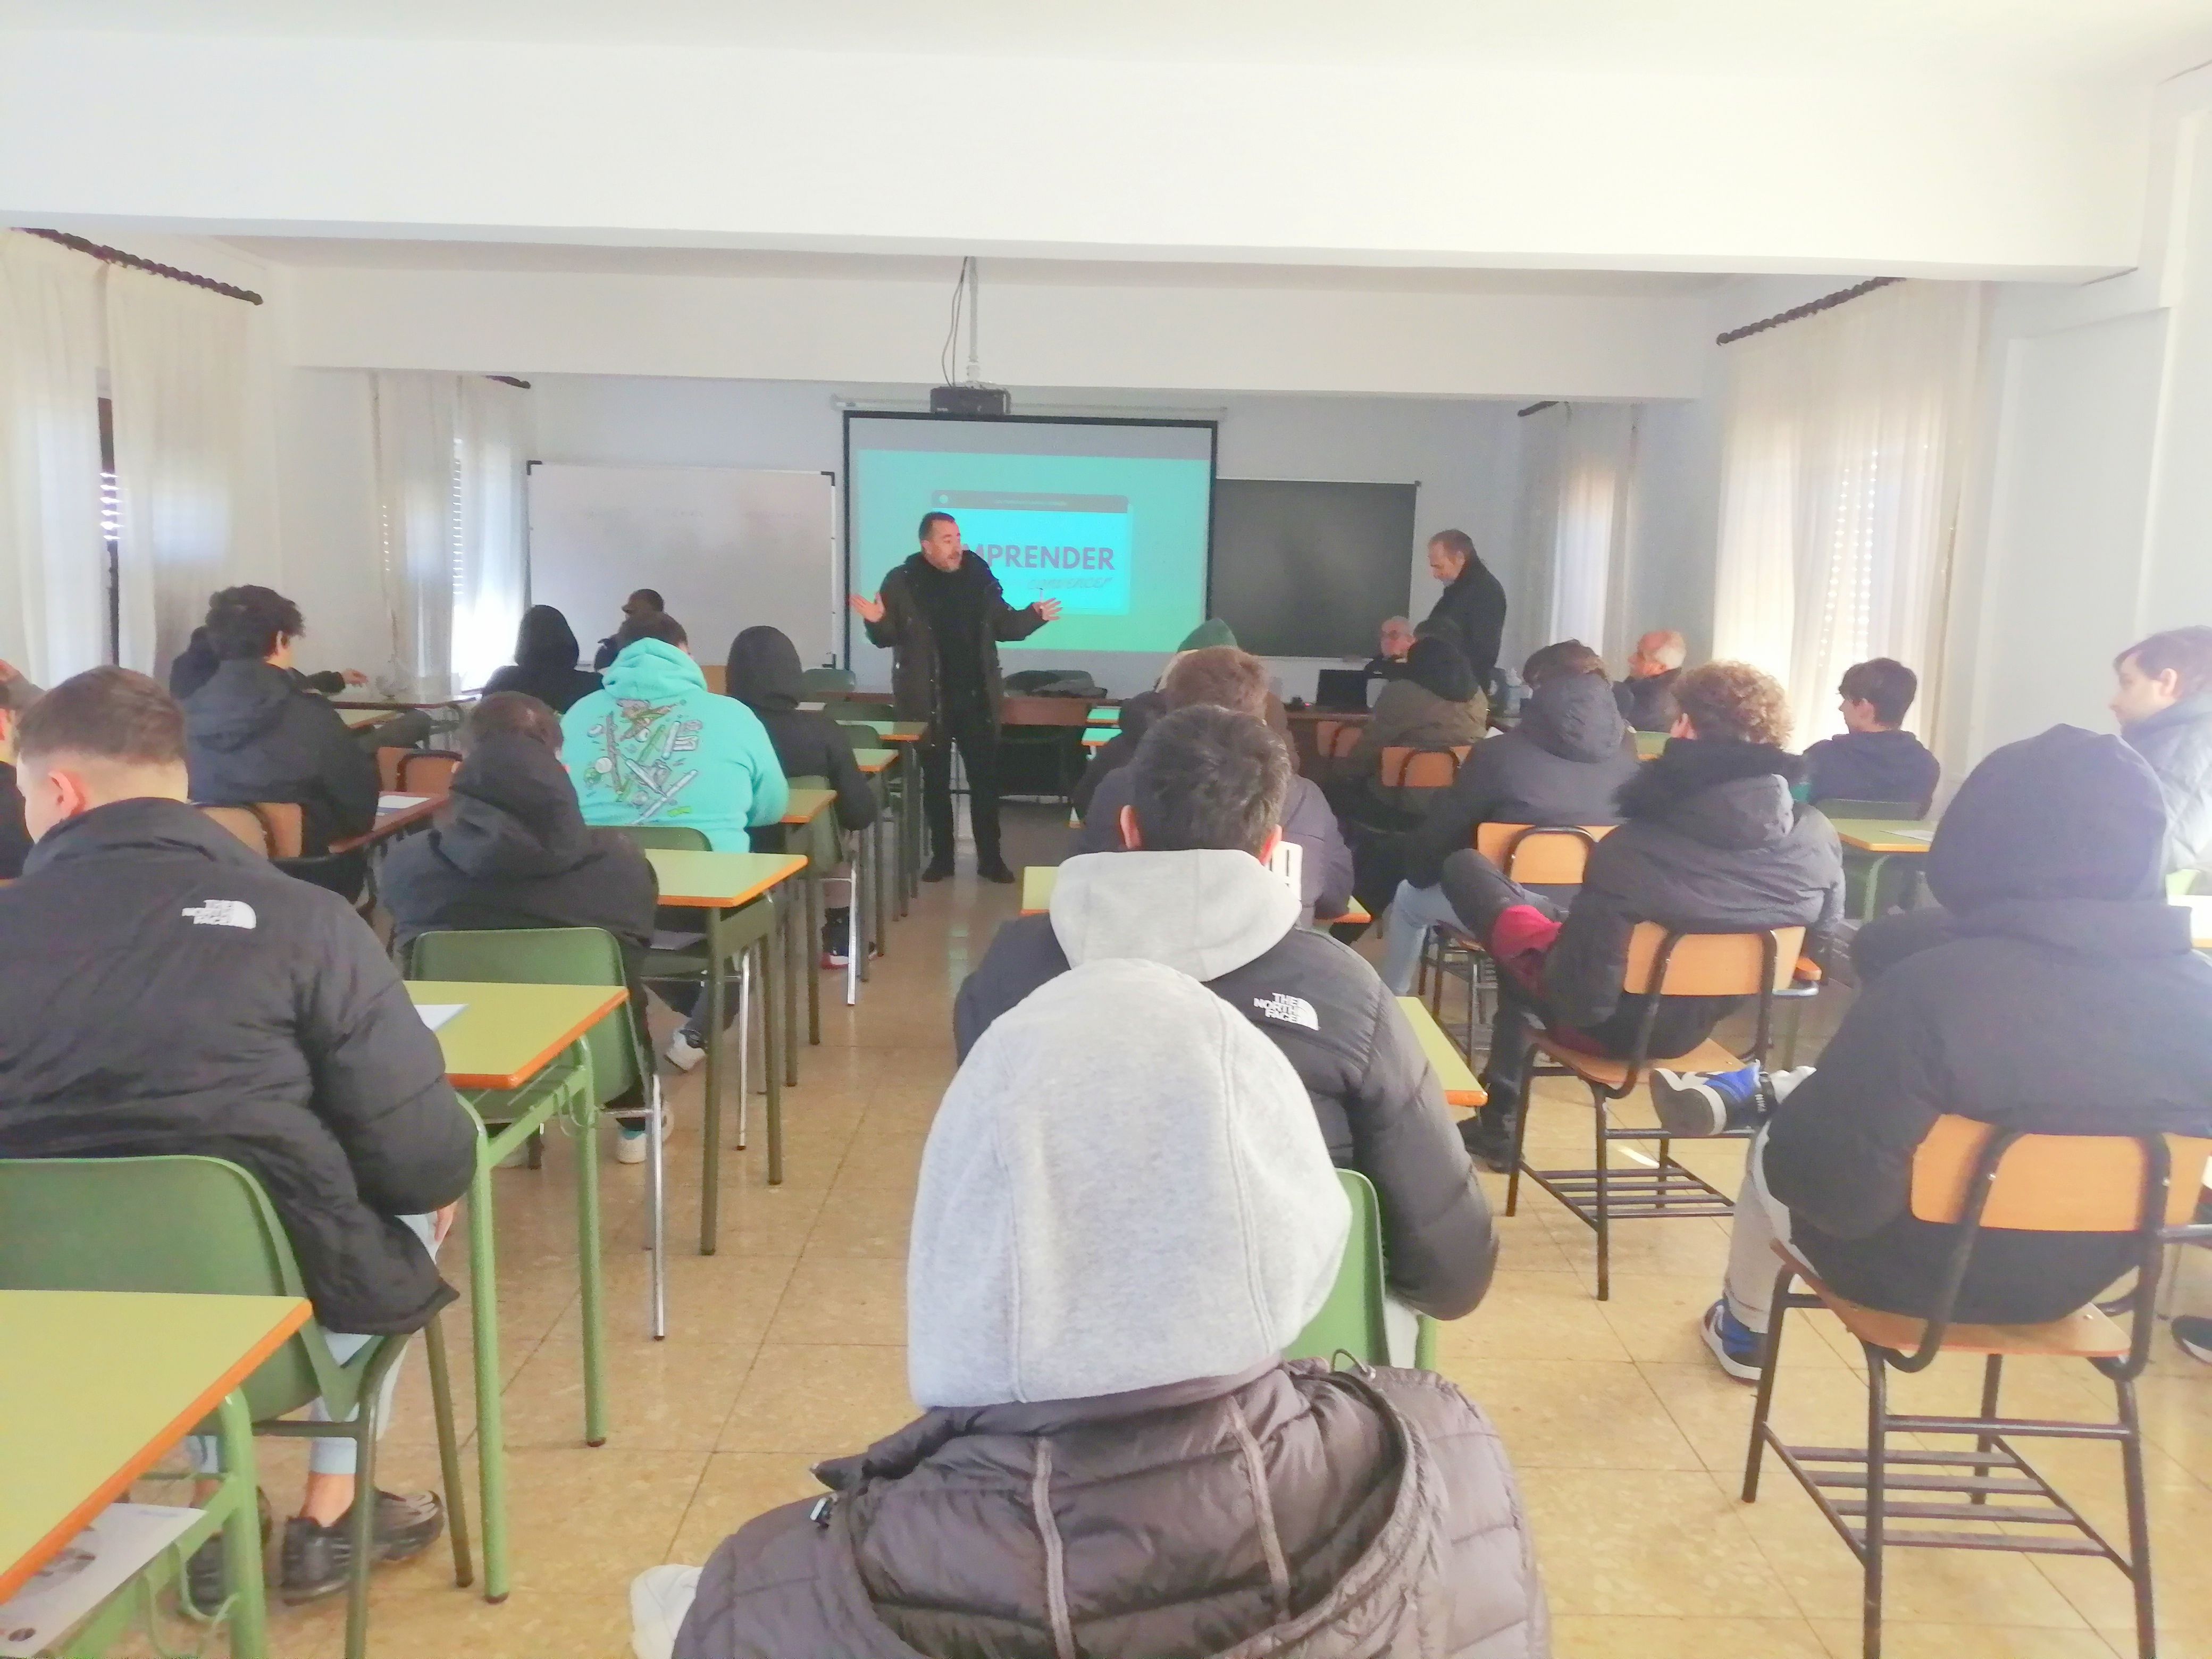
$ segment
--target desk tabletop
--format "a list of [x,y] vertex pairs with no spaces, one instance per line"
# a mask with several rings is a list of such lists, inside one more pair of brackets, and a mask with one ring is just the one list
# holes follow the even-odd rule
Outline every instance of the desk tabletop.
[[1859,851],[1887,854],[1926,854],[1936,829],[1933,824],[1907,820],[1841,819],[1833,823],[1840,842],[1845,846]]
[[331,854],[343,853],[370,846],[415,828],[432,817],[447,798],[442,794],[419,798],[404,805],[385,809],[381,804],[373,827],[360,835],[335,840],[329,845]]
[[356,698],[332,700],[332,706],[341,710],[425,711],[467,708],[477,700],[473,696],[446,699],[401,700],[382,700]]
[[1447,1104],[1476,1108],[1486,1103],[1487,1097],[1463,1056],[1455,1048],[1420,998],[1407,996],[1395,1000],[1413,1027],[1425,1057],[1442,1079]]
[[401,711],[364,708],[352,708],[334,704],[338,709],[343,721],[349,729],[356,732],[387,723],[396,719]]
[[1646,760],[1656,758],[1664,749],[1668,739],[1668,733],[1637,731],[1632,733],[1638,759]]
[[1082,738],[1084,747],[1096,750],[1121,734],[1117,725],[1109,726],[1094,726],[1085,730]]
[[874,775],[886,769],[896,758],[896,751],[889,749],[856,749],[854,752],[855,761],[865,775]]
[[880,740],[893,744],[903,745],[920,742],[928,730],[927,722],[875,720],[848,720],[841,723],[851,725],[865,726],[873,730]]
[[0,1601],[4,1601],[196,1425],[310,1316],[307,1302],[289,1297],[0,1290],[0,1342],[9,1358],[0,1368],[0,1469],[5,1469],[6,1501],[0,1504]]
[[780,823],[787,826],[799,826],[810,823],[834,803],[836,792],[832,788],[793,787],[788,790],[788,804]]
[[521,1087],[610,1012],[628,1000],[623,987],[527,984],[506,982],[410,981],[406,989],[416,1005],[462,1005],[462,1010],[436,1030],[450,1084],[459,1089],[513,1089]]
[[676,907],[726,909],[749,903],[806,867],[807,859],[799,854],[677,851],[649,848],[646,853],[659,881],[660,904]]

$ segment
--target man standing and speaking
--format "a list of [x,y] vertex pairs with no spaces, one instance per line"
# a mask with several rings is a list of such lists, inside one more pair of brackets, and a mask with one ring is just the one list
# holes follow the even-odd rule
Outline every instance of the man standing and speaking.
[[1450,528],[1432,536],[1426,547],[1427,562],[1433,578],[1445,585],[1428,622],[1449,621],[1457,629],[1459,647],[1474,672],[1477,686],[1490,694],[1507,611],[1507,599],[1501,584],[1480,558],[1472,538],[1463,531]]
[[919,524],[920,550],[890,571],[874,600],[854,595],[848,600],[874,645],[893,650],[892,690],[898,719],[929,723],[921,747],[924,807],[932,856],[921,879],[940,881],[954,873],[954,827],[951,787],[951,748],[957,744],[966,770],[979,876],[1006,884],[1015,880],[1000,852],[997,757],[1002,686],[997,643],[1024,639],[1060,615],[1059,601],[1047,599],[1018,610],[1009,605],[989,565],[963,544],[958,524],[950,514],[931,511]]

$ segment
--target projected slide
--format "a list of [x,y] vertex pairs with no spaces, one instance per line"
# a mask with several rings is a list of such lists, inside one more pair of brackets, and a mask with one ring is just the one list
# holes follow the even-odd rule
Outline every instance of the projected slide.
[[1204,615],[1214,430],[1207,422],[1125,422],[913,418],[854,414],[848,417],[851,587],[872,596],[887,574],[916,550],[918,522],[927,511],[949,512],[959,523],[964,544],[991,566],[1012,605],[1052,598],[1061,605],[1060,619],[1025,643],[1027,649],[1062,658],[1073,653],[1170,652]]

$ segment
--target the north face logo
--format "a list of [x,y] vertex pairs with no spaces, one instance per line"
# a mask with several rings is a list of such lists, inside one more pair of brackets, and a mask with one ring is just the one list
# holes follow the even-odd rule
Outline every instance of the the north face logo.
[[210,899],[195,907],[185,907],[180,914],[196,924],[227,927],[251,930],[257,928],[258,920],[255,911],[246,902],[231,899]]
[[1312,1005],[1304,999],[1286,994],[1277,993],[1265,998],[1255,998],[1252,1004],[1262,1018],[1295,1024],[1316,1031],[1320,1029],[1317,1015]]

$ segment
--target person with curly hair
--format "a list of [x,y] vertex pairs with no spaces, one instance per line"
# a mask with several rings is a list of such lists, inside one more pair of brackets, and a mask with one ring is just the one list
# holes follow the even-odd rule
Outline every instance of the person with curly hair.
[[[1802,763],[1784,750],[1792,723],[1784,689],[1768,675],[1743,662],[1716,661],[1684,672],[1674,686],[1678,711],[1666,749],[1617,791],[1620,824],[1590,854],[1583,884],[1566,906],[1511,881],[1478,852],[1466,848],[1444,860],[1440,881],[1464,929],[1486,945],[1499,968],[1499,1001],[1485,1080],[1491,1103],[1461,1126],[1472,1153],[1493,1170],[1509,1167],[1515,1117],[1522,1102],[1529,1048],[1539,1028],[1594,1053],[1624,1058],[1631,1050],[1649,1000],[1622,993],[1629,936],[1640,921],[1708,933],[1806,926],[1806,951],[1818,958],[1844,909],[1844,877],[1838,836],[1826,818],[1792,799]],[[1690,1051],[1737,1005],[1738,998],[1662,997],[1650,1043],[1662,1057]]]

